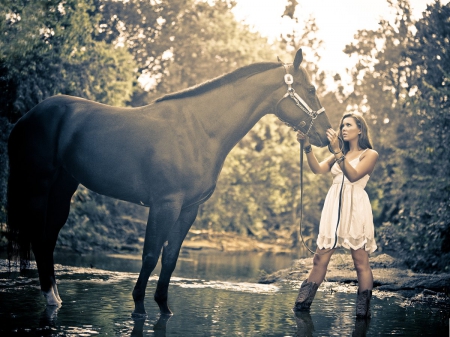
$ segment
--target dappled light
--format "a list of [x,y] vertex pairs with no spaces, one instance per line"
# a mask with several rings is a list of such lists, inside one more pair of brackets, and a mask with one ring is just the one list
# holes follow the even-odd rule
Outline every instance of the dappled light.
[[[384,1],[390,17],[380,17],[377,26],[354,31],[342,51],[354,65],[346,69],[321,38],[321,26],[314,14],[301,21],[299,12],[311,7],[302,1],[273,2],[275,22],[265,21],[265,30],[282,22],[286,30],[264,35],[235,12],[241,5],[229,0],[204,1],[190,0],[55,0],[41,1],[5,0],[0,3],[0,252],[0,287],[2,331],[33,334],[166,336],[206,330],[206,335],[329,335],[339,330],[342,335],[389,334],[395,330],[404,335],[448,333],[450,254],[450,53],[450,2],[432,0],[419,14],[407,0]],[[294,315],[291,310],[298,289],[313,261],[307,249],[314,250],[326,193],[332,182],[331,176],[317,176],[305,165],[301,173],[299,144],[294,129],[304,124],[283,122],[276,115],[279,110],[303,113],[289,95],[283,76],[289,71],[295,75],[294,86],[307,102],[324,108],[330,124],[336,130],[343,113],[354,112],[366,118],[379,159],[366,187],[372,208],[377,249],[370,258],[375,277],[372,322],[354,320],[356,277],[343,273],[353,266],[350,255],[334,259],[329,278],[320,287],[311,312]],[[18,259],[9,271],[6,256],[17,248],[11,225],[13,197],[19,200],[30,188],[8,190],[8,179],[38,185],[36,176],[24,173],[20,179],[10,174],[11,130],[39,109],[53,116],[40,125],[35,118],[14,144],[24,144],[34,133],[43,136],[29,143],[28,151],[17,151],[17,159],[40,148],[66,149],[64,173],[79,163],[98,173],[95,178],[76,188],[73,175],[47,177],[50,183],[60,178],[73,183],[73,195],[64,197],[71,210],[64,226],[53,233],[56,241],[55,268],[59,294],[53,277],[48,295],[57,301],[60,294],[64,303],[44,308],[34,254],[29,268],[20,273]],[[191,160],[179,166],[173,186],[205,155],[211,159],[205,167],[215,170],[210,176],[207,169],[183,181],[183,189],[193,192],[204,178],[213,182],[194,204],[199,207],[197,216],[182,245],[181,252],[167,250],[166,258],[177,262],[171,284],[171,308],[177,310],[172,318],[161,315],[152,297],[161,269],[161,258],[150,277],[145,304],[149,309],[147,320],[132,320],[133,302],[131,293],[142,264],[146,232],[153,199],[142,192],[136,200],[129,197],[161,182],[155,179],[150,185],[135,172],[164,176],[168,168],[136,164],[130,160],[131,148],[139,150],[140,163],[180,159],[193,139],[208,139],[197,143]],[[89,100],[101,104],[91,118],[59,120],[63,110]],[[47,211],[53,207],[31,202],[19,202],[15,212],[32,228],[38,228],[39,214],[26,211],[38,204]],[[146,127],[141,114],[158,106],[169,105],[154,121],[174,120],[173,127]],[[51,111],[42,108],[44,99],[75,96],[78,103],[68,99]],[[103,184],[105,189],[94,192],[96,185],[113,171],[125,177]],[[118,130],[125,125],[133,125],[127,132],[104,141],[104,130]],[[331,156],[327,147],[312,146],[319,162]],[[106,125],[98,113],[107,107],[118,117]],[[323,56],[339,65],[339,72],[323,71]],[[51,142],[43,130],[51,128],[68,142]],[[289,62],[302,55],[300,72],[277,61]],[[226,120],[242,133],[218,137],[226,128]],[[311,117],[307,124],[322,129],[329,122]],[[110,163],[99,169],[99,158],[111,150]],[[198,104],[216,88],[224,89],[205,104]],[[30,172],[34,164],[22,160],[21,173]],[[170,248],[175,235],[157,243]],[[49,230],[28,233],[28,242]],[[51,170],[61,156],[42,165]],[[351,20],[342,3],[342,12],[335,15]],[[85,152],[80,151],[81,137],[90,130],[84,141]],[[319,146],[321,136],[320,132],[311,131]],[[300,173],[303,177],[303,195],[300,203]],[[226,147],[230,151],[223,155],[214,149]],[[64,198],[52,189],[54,201]],[[177,219],[185,225],[193,216]],[[41,191],[49,186],[45,182],[35,189]],[[267,102],[266,115],[258,111]],[[167,192],[171,183],[158,189]],[[99,151],[99,138],[106,145]],[[303,220],[300,234],[299,222],[301,211]],[[156,264],[156,254],[148,254]]]

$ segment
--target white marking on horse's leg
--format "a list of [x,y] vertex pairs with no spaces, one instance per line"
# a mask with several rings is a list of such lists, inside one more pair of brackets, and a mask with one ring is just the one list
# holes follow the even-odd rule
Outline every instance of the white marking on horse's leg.
[[53,288],[49,288],[51,289],[48,291],[42,291],[42,293],[44,297],[46,300],[48,306],[61,306],[61,301],[59,300],[58,299],[55,294]]
[[58,303],[62,303],[62,301],[60,297],[59,292],[57,287],[56,282],[52,284],[52,288],[57,300],[60,302]]

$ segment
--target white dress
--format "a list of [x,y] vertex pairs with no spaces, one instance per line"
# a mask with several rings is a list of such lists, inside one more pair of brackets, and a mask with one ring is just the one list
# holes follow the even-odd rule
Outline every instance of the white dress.
[[[372,209],[367,193],[364,189],[369,179],[369,175],[366,175],[359,180],[352,183],[344,176],[344,183],[342,189],[342,195],[340,219],[337,232],[339,200],[343,174],[339,165],[335,163],[332,167],[331,171],[333,178],[333,183],[326,197],[321,217],[317,244],[320,249],[326,248],[327,249],[332,248],[336,242],[335,248],[340,247],[357,250],[363,247],[369,254],[375,251],[377,248],[374,237],[374,229]],[[354,168],[358,163],[362,153],[361,155],[349,162]]]

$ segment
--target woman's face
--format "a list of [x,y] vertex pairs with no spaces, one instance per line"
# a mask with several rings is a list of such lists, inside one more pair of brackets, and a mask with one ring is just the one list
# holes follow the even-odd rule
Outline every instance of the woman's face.
[[356,140],[361,132],[361,131],[357,125],[355,119],[352,117],[346,117],[343,121],[341,127],[342,136],[345,142],[346,141],[350,141],[356,138]]

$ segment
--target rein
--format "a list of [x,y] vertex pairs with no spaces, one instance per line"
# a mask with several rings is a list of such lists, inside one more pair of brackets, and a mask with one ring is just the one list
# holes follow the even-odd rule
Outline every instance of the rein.
[[344,172],[343,177],[340,189],[339,196],[338,215],[335,233],[335,241],[332,248],[326,250],[322,252],[315,252],[310,249],[307,245],[302,234],[302,230],[303,208],[303,156],[304,144],[303,139],[300,143],[300,205],[299,228],[299,234],[302,242],[305,248],[310,252],[315,255],[323,255],[329,252],[335,248],[337,243],[337,232],[340,221],[341,209],[342,199],[342,195],[344,183]]
[[[306,126],[306,122],[302,121],[295,125],[285,121],[278,114],[278,106],[284,98],[290,98],[295,102],[296,106],[304,112],[311,118],[309,127],[305,133],[303,134],[308,135],[314,123],[314,120],[323,112],[325,112],[325,108],[323,107],[316,111],[310,108],[308,104],[297,94],[292,86],[293,82],[293,76],[288,72],[288,68],[293,64],[282,63],[286,73],[284,76],[284,80],[287,87],[287,93],[277,102],[275,115],[283,122],[291,127],[296,131],[300,128]],[[303,150],[304,146],[303,141],[300,141],[300,213],[299,234],[303,244],[312,254],[319,255],[323,255],[329,252],[335,248],[337,243],[337,232],[340,220],[343,188],[344,182],[344,173],[340,191],[338,216],[335,233],[335,241],[333,247],[322,252],[314,252],[307,246],[302,233],[303,203]],[[344,145],[342,140],[342,147]]]

